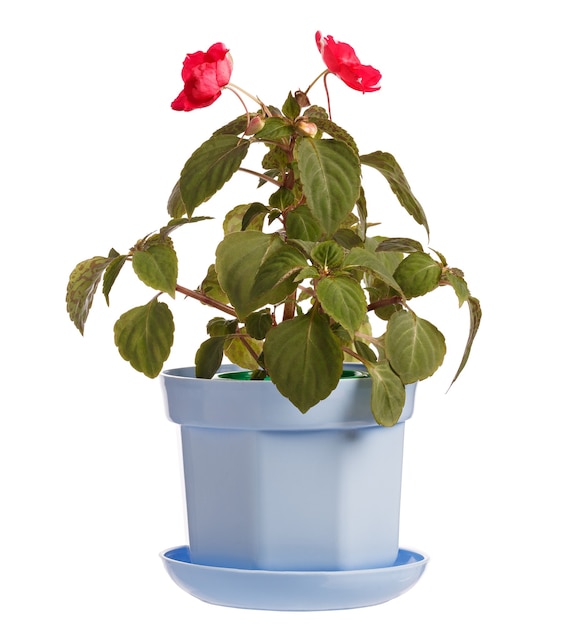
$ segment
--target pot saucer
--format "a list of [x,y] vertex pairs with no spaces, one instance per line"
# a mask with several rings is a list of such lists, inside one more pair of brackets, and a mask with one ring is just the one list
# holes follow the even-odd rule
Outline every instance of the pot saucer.
[[380,604],[397,597],[411,588],[420,578],[428,562],[428,556],[410,550],[400,549],[397,560],[392,566],[380,568],[332,571],[278,571],[243,569],[194,564],[190,562],[189,546],[180,546],[162,552],[160,556],[168,573],[178,586],[190,594],[208,603],[239,608],[290,611],[309,611],[356,608]]

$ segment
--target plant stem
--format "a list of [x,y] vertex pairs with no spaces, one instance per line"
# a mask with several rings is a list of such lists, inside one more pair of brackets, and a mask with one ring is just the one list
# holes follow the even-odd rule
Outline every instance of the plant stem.
[[379,300],[368,305],[367,310],[371,311],[375,309],[402,303],[404,299],[400,296],[392,296],[392,297]]
[[330,70],[326,69],[315,78],[315,79],[308,87],[305,91],[304,93],[307,94],[312,87],[316,84],[321,77],[326,75],[329,71]]
[[291,294],[289,295],[285,301],[284,306],[283,317],[283,321],[294,318],[296,307],[296,290]]
[[176,291],[201,302],[206,305],[211,306],[232,316],[237,317],[235,310],[233,308],[210,297],[198,290],[192,290],[177,284],[175,289]]
[[332,120],[331,107],[330,97],[328,88],[327,83],[327,78],[328,72],[324,73],[324,86],[326,94],[328,109],[328,111],[329,119]]
[[248,336],[243,334],[239,328],[236,332],[236,338],[240,340],[243,344],[246,349],[252,357],[258,364],[259,356],[254,350],[247,340]]
[[225,87],[230,88],[232,89],[229,89],[235,93],[236,93],[235,90],[237,90],[244,94],[250,98],[265,110],[266,108],[262,101],[245,90],[231,82]]
[[359,339],[365,343],[371,343],[375,344],[379,341],[374,337],[365,333],[363,333],[358,331],[356,332],[355,333],[355,338]]
[[261,179],[274,184],[279,187],[281,187],[281,184],[277,181],[270,177],[264,174],[256,172],[252,170],[245,168],[241,167],[240,166],[239,171],[245,172],[253,175]]
[[240,101],[244,108],[246,113],[247,123],[247,129],[250,123],[250,114],[248,110],[248,108],[239,93],[238,93],[230,84],[226,86],[226,90],[227,89],[233,93]]
[[[176,285],[176,291],[201,302],[206,305],[214,307],[232,316],[236,317],[236,313],[233,308],[205,295],[202,291],[188,289],[180,285]],[[258,363],[259,355],[254,350],[247,340],[247,336],[240,331],[238,329],[234,337],[241,341],[246,349],[256,362]]]
[[355,352],[349,348],[345,346],[341,346],[343,351],[359,361],[363,364],[366,365],[366,361]]

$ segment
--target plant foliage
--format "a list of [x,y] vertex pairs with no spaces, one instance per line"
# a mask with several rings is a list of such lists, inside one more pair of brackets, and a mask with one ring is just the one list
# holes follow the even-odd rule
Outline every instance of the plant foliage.
[[[188,158],[172,190],[166,208],[169,220],[156,232],[141,239],[123,255],[113,250],[106,256],[94,256],[76,265],[69,279],[66,299],[69,316],[82,335],[99,283],[108,304],[116,280],[125,266],[130,266],[140,281],[156,292],[152,300],[123,314],[115,324],[114,338],[122,358],[149,377],[157,377],[170,354],[174,330],[173,314],[162,298],[174,298],[177,291],[216,309],[207,326],[208,337],[194,353],[197,376],[212,378],[225,358],[256,373],[253,378],[269,376],[280,392],[304,413],[329,395],[338,384],[345,360],[362,361],[372,379],[372,413],[379,423],[391,427],[400,417],[405,399],[405,385],[430,377],[442,363],[447,349],[444,336],[433,323],[417,315],[414,300],[444,286],[453,288],[460,306],[469,306],[471,327],[455,381],[466,364],[482,316],[479,301],[471,295],[462,270],[450,267],[444,257],[411,238],[399,236],[370,236],[363,168],[375,169],[388,184],[389,192],[430,238],[428,220],[394,155],[383,151],[361,154],[352,135],[332,121],[327,110],[309,103],[308,91],[289,94],[280,109],[253,98],[255,106],[216,131]],[[224,237],[217,247],[215,259],[203,260],[197,290],[178,285],[178,260],[171,236],[175,230],[208,218],[193,213],[235,176],[253,175],[258,181],[257,196],[225,211]],[[211,104],[227,84],[232,65],[222,56],[224,82],[190,103],[187,90],[172,105],[187,111]],[[355,74],[338,74],[352,89],[361,89],[361,70],[370,82],[362,90],[375,91],[377,78],[367,66],[350,67]],[[386,324],[383,336],[373,337],[370,320],[373,315]],[[262,146],[260,166],[250,167],[245,158]],[[337,72],[329,68],[323,75]]]

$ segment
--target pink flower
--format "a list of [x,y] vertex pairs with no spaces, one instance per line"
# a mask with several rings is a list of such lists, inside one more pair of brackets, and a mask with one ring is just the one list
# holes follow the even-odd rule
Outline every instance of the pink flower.
[[184,61],[182,72],[182,78],[184,82],[184,88],[170,106],[175,110],[188,111],[209,106],[221,96],[221,91],[229,82],[232,70],[233,62],[228,50],[223,43],[214,43],[207,52],[200,51],[187,55]]
[[380,89],[379,82],[381,78],[381,73],[373,67],[361,64],[352,47],[345,43],[335,41],[332,36],[322,36],[319,30],[315,35],[317,45],[321,55],[329,71],[335,74],[348,86],[363,93],[376,91]]

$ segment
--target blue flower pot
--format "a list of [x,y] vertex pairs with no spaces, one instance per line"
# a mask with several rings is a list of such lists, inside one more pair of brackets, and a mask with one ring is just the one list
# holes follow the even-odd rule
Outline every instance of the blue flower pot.
[[[238,368],[224,365],[213,380],[195,379],[193,367],[169,370],[161,374],[168,418],[181,428],[189,546],[162,554],[166,567],[178,584],[197,597],[221,604],[251,608],[302,609],[347,608],[348,589],[341,589],[337,604],[333,598],[310,599],[306,589],[297,589],[287,576],[300,583],[304,576],[333,576],[344,573],[350,588],[357,588],[356,578],[369,571],[398,573],[396,568],[408,565],[420,576],[427,558],[406,558],[398,546],[404,422],[412,415],[415,385],[408,386],[405,408],[398,424],[391,428],[377,425],[370,412],[371,381],[360,366],[348,363],[349,372],[341,380],[335,392],[304,415],[279,394],[272,382],[231,379],[227,377]],[[265,580],[248,603],[242,599],[242,581],[228,590],[235,571],[253,586],[261,571],[283,581],[283,593],[269,592]],[[181,578],[211,580],[219,575],[218,594],[200,591],[201,584],[183,584]],[[352,607],[383,601],[378,594],[374,601],[357,598]]]

